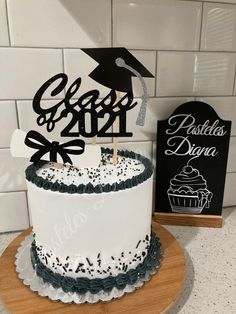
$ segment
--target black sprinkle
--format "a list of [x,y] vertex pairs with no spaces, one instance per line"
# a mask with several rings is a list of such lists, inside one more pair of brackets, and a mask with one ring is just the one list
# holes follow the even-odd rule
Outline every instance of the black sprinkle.
[[140,239],[136,246],[136,250],[137,249],[141,241]]
[[89,266],[93,266],[93,265],[88,258],[86,258],[87,262],[88,262]]

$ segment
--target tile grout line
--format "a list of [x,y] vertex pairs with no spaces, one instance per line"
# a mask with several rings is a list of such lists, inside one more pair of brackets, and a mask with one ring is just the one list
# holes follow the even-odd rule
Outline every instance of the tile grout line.
[[200,26],[199,41],[199,45],[198,49],[199,47],[199,53],[201,50],[201,45],[202,35],[203,21],[203,16],[204,6],[204,2],[202,2],[201,7],[201,22]]
[[64,48],[61,49],[62,59],[62,70],[65,74],[65,66],[64,53]]
[[235,61],[235,65],[234,78],[233,83],[232,96],[236,96],[234,95],[235,91],[236,79],[236,63]]
[[181,0],[183,1],[193,3],[193,2],[197,3],[201,2],[212,4],[210,3],[217,4],[219,5],[220,4],[232,5],[236,5],[236,3],[234,2],[220,2],[216,1],[200,0]]
[[[0,99],[0,103],[2,101],[12,101],[16,100],[17,102],[26,101],[31,101],[33,100],[33,96],[32,98],[23,98],[25,99],[21,98],[17,99],[12,98],[4,99]],[[54,98],[42,98],[42,101],[58,100],[62,100],[63,99],[62,97],[58,98],[56,97],[52,97]]]
[[8,48],[11,47],[11,43],[10,28],[9,18],[8,11],[8,7],[7,0],[5,0],[5,6],[6,16],[7,26],[8,32],[9,46],[7,46]]
[[[199,51],[198,49],[167,49],[163,48],[163,49],[155,47],[151,48],[140,48],[130,47],[126,46],[126,48],[129,50],[144,51],[149,51],[156,52],[154,51],[169,52],[174,52],[172,53],[180,52],[184,53],[188,52],[197,53],[210,53],[214,54],[219,53],[231,54],[236,53],[236,50],[229,51],[225,50],[203,50]],[[62,47],[50,47],[30,46],[10,46],[2,45],[4,46],[0,46],[0,50],[1,48],[18,49],[35,49],[56,50],[67,49],[76,50],[84,48],[82,47],[72,47],[68,46]],[[188,1],[190,0],[185,0]]]
[[[154,98],[157,94],[157,70],[158,56],[158,51],[155,51],[155,79],[154,94]],[[149,98],[151,98],[150,95]]]
[[[123,140],[119,141],[119,143],[126,144],[133,144],[142,143],[146,144],[147,143],[151,143],[151,142],[155,144],[156,143],[156,139],[151,138],[149,139],[143,139],[131,140],[132,138],[131,136],[130,140],[125,141]],[[103,145],[112,144],[112,142],[98,142],[98,145],[103,146]],[[8,150],[11,148],[9,147],[0,147],[0,153],[1,151],[2,150]],[[230,138],[236,138],[236,134],[232,134],[234,135],[230,135]]]
[[17,126],[20,130],[20,122],[18,108],[17,104],[17,100],[14,100],[15,104],[16,118],[17,122]]
[[[65,63],[64,52],[64,48],[61,48],[62,60],[62,69],[63,73],[65,73],[66,75],[65,68]],[[63,89],[64,97],[66,94],[66,85]]]
[[113,18],[113,0],[111,0],[111,47],[115,46],[114,45],[113,30],[114,32],[113,25],[114,27],[113,23],[114,19]]
[[[171,98],[194,98],[194,97],[198,98],[202,97],[207,98],[215,98],[220,97],[229,98],[236,97],[236,95],[232,94],[227,94],[225,95],[159,95],[149,96],[150,99],[154,99]],[[10,98],[6,99],[0,99],[0,102],[11,101],[15,101],[19,102],[24,101],[30,101],[34,100],[32,98],[22,99],[17,99],[17,100]],[[54,98],[44,98],[41,100],[46,101],[62,100],[64,98],[58,98],[52,97]],[[134,97],[134,99],[141,99],[141,95],[140,97]],[[72,97],[72,99],[76,99],[76,97]],[[101,97],[97,98],[100,99],[104,99]],[[236,82],[236,78],[235,76],[235,80]]]
[[26,189],[25,191],[26,203],[28,218],[29,228],[30,226],[30,217],[29,206],[28,193]]
[[19,193],[26,192],[26,190],[12,190],[14,191],[8,190],[10,191],[0,191],[0,195],[6,193]]

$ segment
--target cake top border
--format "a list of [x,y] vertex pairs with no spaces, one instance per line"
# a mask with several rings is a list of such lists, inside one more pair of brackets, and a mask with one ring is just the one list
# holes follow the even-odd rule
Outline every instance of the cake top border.
[[[26,168],[25,174],[28,181],[34,184],[38,187],[55,192],[74,194],[98,194],[102,193],[115,192],[131,188],[136,186],[142,183],[151,177],[153,173],[153,166],[151,161],[147,158],[142,155],[136,153],[132,151],[124,150],[119,150],[118,153],[119,156],[135,159],[141,162],[144,166],[144,171],[141,173],[129,179],[124,180],[118,183],[109,184],[103,185],[99,184],[94,186],[90,183],[86,184],[81,184],[77,186],[73,184],[67,185],[63,183],[51,182],[37,175],[37,170],[44,165],[48,161],[41,161],[36,165],[32,164]],[[113,149],[101,147],[102,153],[109,154],[113,154]]]

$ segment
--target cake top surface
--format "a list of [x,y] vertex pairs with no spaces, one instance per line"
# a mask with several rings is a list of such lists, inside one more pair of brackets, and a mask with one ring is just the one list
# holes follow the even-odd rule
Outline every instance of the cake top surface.
[[116,165],[113,165],[112,161],[113,155],[112,157],[113,149],[102,148],[102,157],[99,167],[95,168],[80,168],[68,165],[64,165],[63,169],[56,169],[54,162],[40,162],[36,165],[32,164],[26,170],[26,179],[37,186],[46,190],[56,191],[64,193],[77,194],[85,194],[109,192],[113,191],[115,192],[134,187],[150,178],[153,172],[152,162],[148,158],[130,151],[118,151],[118,161]]
[[144,171],[145,167],[141,161],[134,159],[122,156],[118,156],[117,164],[115,166],[113,163],[113,158],[112,154],[102,153],[102,156],[99,167],[95,168],[79,168],[74,166],[68,165],[64,165],[64,167],[60,169],[55,168],[55,163],[51,162],[44,165],[35,172],[40,178],[46,179],[50,182],[55,183],[55,182],[62,183],[69,186],[69,185],[73,184],[77,186],[81,184],[87,185],[87,184],[91,183],[94,187],[99,184],[103,186],[107,184],[119,183],[127,179],[132,179],[136,175],[140,174]]

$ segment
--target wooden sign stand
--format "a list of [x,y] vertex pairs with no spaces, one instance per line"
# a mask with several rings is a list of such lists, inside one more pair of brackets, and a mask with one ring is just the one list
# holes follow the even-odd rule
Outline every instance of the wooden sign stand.
[[154,214],[154,221],[155,221],[163,225],[168,225],[189,226],[202,227],[217,228],[221,228],[223,225],[223,218],[222,216],[214,215],[197,215],[183,214],[167,213],[159,212]]

